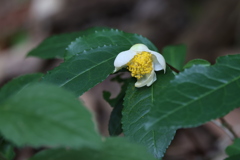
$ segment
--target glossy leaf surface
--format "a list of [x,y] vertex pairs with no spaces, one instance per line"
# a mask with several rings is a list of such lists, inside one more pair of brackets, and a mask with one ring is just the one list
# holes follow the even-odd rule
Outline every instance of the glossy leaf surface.
[[153,103],[156,93],[162,94],[162,90],[167,86],[169,82],[174,76],[169,68],[168,68],[165,75],[162,71],[157,73],[157,81],[153,83],[153,85],[149,87],[135,88],[134,83],[130,83],[124,101],[124,108],[122,113],[123,115],[122,121],[124,134],[126,136],[131,140],[138,143],[142,144],[148,147],[149,152],[150,152],[157,158],[161,158],[172,140],[175,134],[175,129],[162,128],[160,127],[156,129],[145,130],[144,124],[148,122],[147,115],[152,107],[153,107]]
[[46,74],[43,78],[43,82],[53,83],[61,87],[63,87],[74,92],[77,95],[81,95],[85,92],[99,83],[106,79],[109,74],[113,72],[114,69],[113,62],[121,47],[105,46],[100,48],[99,48],[82,53],[83,54],[76,55],[67,60],[59,66],[54,69]]
[[78,32],[68,33],[52,36],[48,38],[43,41],[35,48],[29,52],[27,56],[34,56],[45,59],[56,58],[64,58],[64,57],[66,50],[66,49],[70,43],[80,36],[87,35],[96,31],[94,30],[101,29],[106,29],[103,27],[97,27]]
[[145,44],[147,46],[152,50],[157,50],[155,46],[147,39],[146,38],[136,34],[128,33],[116,29],[106,28],[101,29],[103,28],[96,29],[94,28],[90,30],[95,31],[88,34],[84,34],[87,36],[82,36],[78,38],[69,45],[67,49],[66,56],[65,58],[69,58],[84,51],[95,49],[99,47],[104,47],[105,45],[110,46],[108,45],[117,46],[121,46],[121,50],[119,50],[119,52],[124,51],[130,49],[132,45],[139,43]]
[[149,122],[146,126],[149,127],[157,128],[161,127],[176,128],[194,127],[216,118],[221,117],[227,114],[227,113],[235,108],[240,106],[240,100],[238,96],[240,95],[240,55],[229,55],[222,57],[218,58],[216,64],[212,66],[202,66],[200,65],[191,67],[190,69],[186,69],[175,77],[175,79],[171,81],[170,85],[161,92],[157,93],[154,97],[154,107],[151,108]]

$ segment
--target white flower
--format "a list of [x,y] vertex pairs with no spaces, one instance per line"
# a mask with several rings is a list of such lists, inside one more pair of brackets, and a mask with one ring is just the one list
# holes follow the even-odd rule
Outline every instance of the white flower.
[[165,74],[166,67],[166,63],[164,58],[161,54],[154,51],[148,49],[148,47],[143,44],[134,44],[129,50],[121,52],[118,54],[114,62],[115,69],[114,72],[115,72],[125,67],[131,72],[131,76],[137,78],[137,82],[135,83],[135,87],[138,87],[149,86],[154,82],[155,82],[157,78],[156,77],[155,71],[165,70],[164,71]]

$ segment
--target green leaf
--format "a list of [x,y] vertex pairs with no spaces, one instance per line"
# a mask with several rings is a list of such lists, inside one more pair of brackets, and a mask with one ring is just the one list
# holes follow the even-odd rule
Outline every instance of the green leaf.
[[125,92],[129,83],[130,79],[131,78],[125,79],[121,78],[121,76],[124,74],[118,74],[117,76],[111,79],[111,81],[116,81],[122,84],[121,86],[121,90],[119,94],[118,94],[116,98],[110,99],[111,93],[106,91],[103,92],[103,96],[106,101],[113,107],[114,107],[111,113],[108,127],[109,133],[112,136],[116,136],[122,133],[122,126],[121,122],[122,116],[123,103],[123,99],[125,95]]
[[110,99],[111,95],[111,93],[107,91],[103,91],[103,96],[104,100],[106,100],[112,108],[113,107],[114,107],[119,104],[120,101],[121,103],[125,95],[125,92],[127,88],[129,81],[130,83],[131,78],[124,78],[120,77],[125,73],[121,72],[123,73],[119,72],[121,73],[117,75],[111,79],[111,81],[115,81],[121,84],[121,90],[119,94],[117,95],[118,96],[112,99]]
[[106,79],[109,74],[113,72],[114,69],[113,62],[121,47],[105,46],[100,48],[89,51],[72,57],[51,71],[48,72],[43,78],[43,82],[53,83],[61,87],[63,87],[73,92],[77,95],[81,95],[85,92],[99,83]]
[[166,75],[161,72],[157,72],[157,81],[153,83],[153,85],[149,87],[135,88],[133,83],[130,83],[124,99],[124,107],[122,112],[123,116],[122,120],[124,135],[128,137],[133,141],[144,145],[148,147],[149,152],[150,152],[157,158],[161,158],[165,152],[167,147],[168,147],[175,134],[175,130],[173,129],[162,128],[160,127],[156,129],[146,130],[144,126],[147,121],[148,123],[147,115],[153,105],[154,98],[156,98],[154,95],[158,93],[162,94],[162,90],[167,86],[169,82],[174,76],[170,69],[167,67]]
[[234,140],[234,143],[226,148],[226,153],[230,156],[231,156],[235,155],[240,154],[240,138],[238,138]]
[[130,143],[123,138],[117,137],[113,137],[115,138],[108,138],[103,144],[101,149],[95,150],[97,149],[87,148],[77,150],[69,149],[64,149],[46,150],[39,153],[30,159],[31,160],[154,160],[154,159],[151,155],[147,153],[145,148],[141,146],[134,144]]
[[183,69],[190,68],[194,65],[198,65],[209,66],[211,65],[210,62],[207,61],[202,59],[194,59],[190,61],[183,67]]
[[136,34],[128,33],[116,29],[106,28],[95,28],[89,30],[94,30],[94,32],[89,32],[89,34],[84,34],[87,36],[82,36],[78,38],[68,46],[65,58],[67,59],[73,56],[74,55],[81,53],[85,50],[95,49],[99,47],[102,47],[106,45],[109,46],[109,45],[116,46],[114,45],[121,46],[122,46],[122,48],[119,52],[130,49],[132,45],[139,43],[145,44],[147,46],[151,49],[157,51],[157,48],[147,39],[146,38]]
[[0,143],[0,160],[13,160],[15,156],[14,148],[13,145],[7,142],[2,142],[4,143]]
[[[96,85],[106,79],[109,74],[113,72],[114,68],[114,60],[119,53],[126,50],[130,49],[131,46],[136,43],[143,43],[151,48],[156,50],[153,44],[145,38],[141,36],[134,34],[125,33],[117,30],[103,30],[96,33],[101,33],[101,37],[105,37],[107,39],[111,39],[108,41],[114,42],[113,45],[105,45],[95,48],[88,50],[83,51],[82,47],[81,45],[85,46],[92,47],[98,42],[98,38],[92,35],[94,38],[81,44],[79,39],[75,42],[71,44],[68,50],[71,55],[74,55],[59,66],[45,75],[43,81],[56,84],[61,87],[63,87],[76,93],[76,95],[80,95]],[[101,40],[99,43],[105,41]]]
[[17,92],[18,92],[25,87],[30,83],[39,81],[43,74],[39,73],[34,73],[36,74],[32,74],[21,76],[12,80],[5,85],[0,89],[0,103],[3,102],[9,97]]
[[120,100],[116,106],[114,106],[114,107],[112,112],[111,112],[108,128],[110,136],[116,136],[122,133],[123,132],[122,127],[121,121],[122,117],[123,102],[123,98],[121,101]]
[[239,160],[240,158],[240,154],[236,155],[234,155],[227,158],[224,160]]
[[95,30],[106,29],[103,27],[95,27],[97,28],[92,28],[88,30],[84,31],[69,33],[52,36],[46,39],[42,42],[34,49],[29,52],[27,56],[34,56],[45,59],[56,58],[64,58],[64,53],[65,55],[66,50],[65,50],[71,42],[75,40],[77,37],[90,34],[91,33],[95,33]]
[[113,72],[114,68],[113,64],[114,60],[118,53],[130,49],[131,46],[137,43],[143,43],[153,50],[157,50],[151,42],[145,38],[139,35],[127,33],[118,30],[108,29],[95,29],[95,33],[87,36],[82,37],[73,42],[68,48],[68,58],[66,61],[56,68],[45,75],[43,81],[46,82],[53,83],[72,91],[77,95],[81,95],[82,94],[102,81],[111,73]]
[[177,128],[194,127],[216,118],[221,117],[227,114],[227,113],[235,108],[240,106],[240,101],[239,97],[240,93],[240,55],[229,55],[222,57],[218,58],[216,64],[211,66],[204,66],[200,65],[191,67],[190,69],[186,69],[178,75],[175,78],[168,87],[165,88],[162,92],[155,95],[154,107],[150,110],[149,122],[146,126],[148,128],[152,127],[157,128],[162,127]]
[[44,146],[50,146],[54,147],[58,146],[71,147],[77,147],[90,146],[97,147],[101,140],[100,136],[96,132],[92,121],[92,117],[85,107],[82,106],[72,93],[70,93],[58,87],[48,84],[38,83],[40,84],[33,84],[26,86],[13,95],[0,105],[0,131],[4,137],[19,146],[28,145],[35,147]]
[[163,52],[162,53],[167,63],[174,67],[175,68],[179,70],[182,70],[183,68],[186,56],[187,48],[185,45],[169,45],[171,46],[167,46],[163,48]]

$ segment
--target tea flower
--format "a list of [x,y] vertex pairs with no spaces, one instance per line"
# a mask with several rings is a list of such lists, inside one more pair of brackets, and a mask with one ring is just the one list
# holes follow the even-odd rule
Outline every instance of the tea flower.
[[118,54],[114,62],[115,69],[114,72],[115,72],[125,67],[131,72],[131,76],[137,78],[137,82],[135,83],[135,87],[138,87],[149,86],[154,82],[157,80],[155,72],[156,71],[164,70],[164,74],[166,69],[166,64],[165,60],[161,54],[154,51],[148,49],[148,47],[143,44],[134,44],[129,50],[121,52]]

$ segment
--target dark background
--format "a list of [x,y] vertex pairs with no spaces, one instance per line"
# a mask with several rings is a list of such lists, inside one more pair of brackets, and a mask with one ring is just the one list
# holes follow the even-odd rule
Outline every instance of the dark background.
[[[187,61],[194,58],[200,58],[205,59],[214,64],[217,57],[222,55],[239,53],[240,49],[240,0],[86,0],[0,0],[0,84],[1,86],[14,77],[24,74],[35,72],[44,72],[57,65],[60,60],[42,60],[35,58],[24,58],[28,51],[37,45],[45,38],[51,35],[86,29],[95,26],[104,26],[116,28],[128,32],[141,34],[151,40],[161,51],[164,46],[175,44],[186,44],[188,48],[187,55]],[[211,123],[209,123],[197,128],[179,130],[164,159],[169,160],[221,160],[225,157],[224,148],[231,143],[230,139],[219,129]],[[97,86],[81,97],[87,106],[97,113],[97,118],[99,125],[99,130],[104,136],[108,136],[107,127],[109,116],[111,109],[101,97],[102,90],[110,90],[116,95],[119,90],[119,86],[108,80]],[[239,120],[239,110],[236,110],[226,117],[237,133],[240,133]],[[27,148],[17,149],[18,159],[24,159],[35,152],[32,148]]]

